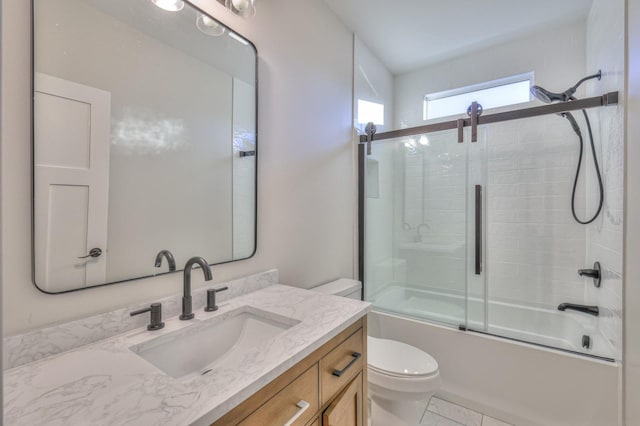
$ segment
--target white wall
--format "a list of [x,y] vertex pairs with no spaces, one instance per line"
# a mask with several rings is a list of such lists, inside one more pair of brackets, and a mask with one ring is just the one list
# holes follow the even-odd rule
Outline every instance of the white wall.
[[[3,112],[5,107],[4,102],[0,100],[0,158],[2,153],[1,142],[3,139],[3,128],[4,116]],[[4,42],[5,36],[2,23],[3,22],[4,6],[3,2],[0,2],[0,46],[2,46]],[[0,225],[0,271],[2,271],[3,263],[3,255],[2,257],[3,249],[2,228]],[[5,89],[4,80],[0,72],[0,93],[4,93]],[[0,279],[0,307],[2,307],[3,294],[3,290],[1,286],[1,276]],[[2,185],[3,180],[2,176],[2,169],[3,167],[0,159],[0,189]],[[2,69],[2,65],[4,61],[4,58],[0,50],[0,69]],[[3,392],[0,392],[0,405],[3,405]],[[0,329],[3,325],[3,315],[0,315]],[[3,361],[0,359],[0,370],[4,371]],[[3,389],[3,379],[0,375],[0,389]],[[2,210],[0,207],[0,224],[2,221]],[[0,425],[3,425],[3,416],[0,416]],[[4,349],[0,338],[0,350]],[[1,313],[4,309],[0,309]],[[0,191],[0,197],[2,196]]]
[[[393,148],[385,145],[375,145],[372,150],[372,155],[366,157],[366,178],[367,194],[365,200],[365,209],[366,269],[365,273],[367,284],[366,290],[368,294],[375,293],[377,287],[392,280],[394,272],[392,255],[393,239],[393,206],[396,198],[393,186],[393,169],[391,161],[393,157]],[[362,132],[364,125],[357,123],[359,99],[384,105],[384,124],[377,126],[377,133],[393,129],[394,103],[393,75],[359,38],[354,37],[354,126]]]
[[[624,0],[594,0],[587,22],[587,70],[602,69],[603,79],[590,82],[587,88],[588,95],[593,96],[613,91],[620,91],[620,104],[616,107],[599,108],[589,112],[592,122],[597,154],[603,178],[605,198],[601,215],[591,224],[587,225],[587,255],[585,267],[590,267],[595,261],[599,261],[603,269],[602,286],[598,289],[591,285],[587,286],[587,303],[600,306],[599,329],[615,349],[617,358],[621,357],[622,343],[622,302],[623,232],[624,148],[625,56],[625,23]],[[587,166],[589,177],[587,184],[587,199],[588,211],[592,212],[596,210],[599,199],[599,192],[591,155],[588,155]]]
[[[340,277],[352,277],[354,222],[351,214],[355,201],[351,137],[352,35],[322,2],[311,0],[272,0],[259,3],[256,17],[246,21],[232,16],[214,0],[201,0],[194,2],[256,43],[259,56],[259,134],[260,140],[258,222],[258,244],[256,256],[249,260],[213,267],[214,283],[272,268],[279,268],[282,283],[305,287]],[[2,246],[12,248],[3,252],[2,264],[12,266],[2,270],[4,330],[7,335],[138,303],[181,291],[181,273],[56,296],[41,294],[31,283],[30,122],[30,6],[25,0],[3,0],[2,135],[1,148],[2,192]],[[203,286],[202,278],[195,274],[194,287]]]
[[425,124],[422,120],[422,110],[424,95],[450,89],[453,89],[532,71],[535,71],[535,82],[551,90],[561,91],[574,84],[584,71],[585,61],[585,21],[579,21],[558,27],[552,27],[501,44],[407,73],[395,76],[395,122],[396,128],[410,127]]
[[640,0],[626,0],[627,14],[626,20],[627,36],[627,57],[626,134],[625,163],[625,225],[624,300],[624,354],[623,358],[624,378],[624,419],[627,426],[640,424],[640,352],[640,261],[640,237],[640,184],[640,121],[636,118],[640,116],[640,25]]

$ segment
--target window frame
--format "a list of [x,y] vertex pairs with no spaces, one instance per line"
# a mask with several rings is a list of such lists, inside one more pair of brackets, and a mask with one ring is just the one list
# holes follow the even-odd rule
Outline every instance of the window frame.
[[[457,88],[433,93],[426,94],[423,99],[423,121],[433,120],[465,114],[466,110],[459,113],[430,118],[428,112],[428,105],[429,101],[433,101],[471,93],[489,89],[511,85],[528,81],[531,88],[534,84],[534,72],[532,71],[480,83]],[[514,105],[526,102],[516,102],[492,108],[497,108]],[[529,102],[533,100],[532,94],[529,94]]]

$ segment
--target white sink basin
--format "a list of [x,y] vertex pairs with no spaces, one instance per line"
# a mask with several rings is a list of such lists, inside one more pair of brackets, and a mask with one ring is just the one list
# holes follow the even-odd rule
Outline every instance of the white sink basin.
[[130,347],[131,350],[167,374],[175,378],[179,378],[192,374],[206,374],[218,368],[238,366],[244,353],[263,345],[277,335],[299,323],[300,321],[251,307],[245,306],[206,321],[197,321],[194,325]]

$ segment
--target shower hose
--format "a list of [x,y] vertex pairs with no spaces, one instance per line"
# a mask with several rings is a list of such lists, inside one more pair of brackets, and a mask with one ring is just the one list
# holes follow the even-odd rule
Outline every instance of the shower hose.
[[[574,129],[579,138],[580,146],[578,162],[573,186],[571,203],[572,215],[577,222],[581,224],[590,224],[598,217],[602,209],[604,200],[604,191],[602,178],[597,158],[592,131],[589,118],[586,111],[582,110],[586,122],[590,140],[590,144],[599,187],[599,202],[597,210],[593,216],[589,219],[584,221],[579,219],[576,212],[575,201],[578,181],[581,167],[584,148],[584,142],[582,134],[579,130],[574,127]],[[576,123],[572,116],[570,120],[572,120]]]

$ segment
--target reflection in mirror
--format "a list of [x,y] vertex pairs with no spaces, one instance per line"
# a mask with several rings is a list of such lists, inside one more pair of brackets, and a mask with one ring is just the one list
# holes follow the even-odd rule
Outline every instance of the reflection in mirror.
[[256,51],[251,43],[186,2],[163,0],[34,0],[34,280],[40,290],[53,293],[139,278],[169,271],[169,261],[159,268],[154,267],[156,256],[165,249],[171,253],[179,270],[191,256],[202,256],[213,264],[251,257],[255,249],[256,153]]

